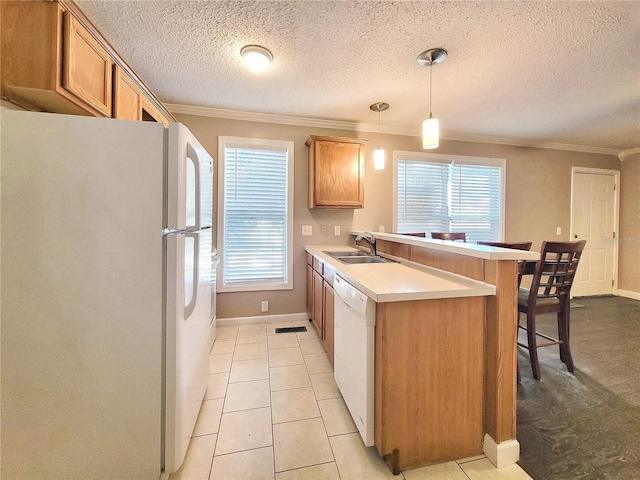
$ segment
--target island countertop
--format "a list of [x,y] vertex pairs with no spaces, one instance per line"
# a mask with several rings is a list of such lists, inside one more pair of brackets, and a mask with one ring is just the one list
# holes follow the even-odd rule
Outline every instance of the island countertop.
[[489,246],[472,243],[456,242],[448,240],[440,240],[390,233],[355,231],[350,231],[350,235],[356,236],[366,233],[371,233],[378,240],[385,240],[397,243],[429,248],[435,251],[444,252],[462,255],[469,257],[490,260],[529,260],[538,261],[540,254],[536,251],[528,251]]
[[359,250],[351,246],[335,245],[305,246],[306,251],[336,269],[338,275],[345,279],[356,288],[378,303],[417,300],[495,295],[495,286],[482,282],[441,270],[412,263],[400,258],[389,257],[398,261],[394,262],[371,264],[345,264],[324,252],[331,251]]

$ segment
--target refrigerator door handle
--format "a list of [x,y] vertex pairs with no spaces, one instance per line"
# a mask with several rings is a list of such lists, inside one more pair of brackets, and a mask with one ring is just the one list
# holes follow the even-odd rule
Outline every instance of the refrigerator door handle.
[[189,230],[200,230],[201,226],[201,174],[199,158],[196,151],[189,142],[187,145],[187,161],[191,161],[193,165],[194,171],[195,202],[195,224],[187,226]]
[[[196,306],[197,299],[199,272],[200,235],[196,233],[185,233],[185,243],[187,245],[189,237],[193,239],[193,247],[191,253],[191,259],[185,258],[185,267],[191,262],[192,266],[190,273],[188,268],[185,268],[185,304],[184,320],[187,322],[193,313]],[[187,287],[189,281],[191,281],[190,298],[187,298]],[[189,248],[185,248],[185,253],[189,252]],[[186,278],[189,273],[191,274],[191,278]]]
[[179,234],[183,234],[189,232],[189,230],[183,229],[174,229],[164,228],[161,233],[163,237],[171,235]]

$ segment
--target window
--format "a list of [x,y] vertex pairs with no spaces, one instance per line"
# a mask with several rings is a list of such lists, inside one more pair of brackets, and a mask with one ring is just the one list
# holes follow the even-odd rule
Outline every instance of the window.
[[293,142],[230,137],[219,137],[219,148],[218,198],[220,206],[218,220],[218,248],[222,251],[221,274],[218,291],[243,291],[289,289],[293,288],[292,271],[293,162]]
[[500,159],[466,157],[408,152],[394,152],[395,193],[394,198],[394,229],[399,233],[425,232],[428,238],[431,231],[448,232],[466,232],[467,242],[486,241],[501,241],[503,234],[504,177],[505,161]]

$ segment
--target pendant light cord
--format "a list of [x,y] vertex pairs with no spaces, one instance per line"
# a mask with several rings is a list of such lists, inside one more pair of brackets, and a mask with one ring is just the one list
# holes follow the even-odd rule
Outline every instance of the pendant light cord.
[[[379,138],[380,136],[381,132],[380,119],[381,111],[382,110],[378,109],[379,119]],[[378,143],[378,149],[380,149],[379,142]]]
[[432,118],[432,74],[433,58],[430,63],[430,72],[429,91],[430,109],[430,113],[429,118]]

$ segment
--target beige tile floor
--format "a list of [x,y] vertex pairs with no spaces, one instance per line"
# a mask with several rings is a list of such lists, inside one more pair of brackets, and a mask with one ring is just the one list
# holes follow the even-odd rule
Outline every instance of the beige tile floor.
[[[394,478],[374,447],[365,448],[334,380],[332,370],[321,343],[308,321],[282,324],[259,324],[219,327],[210,358],[210,375],[208,388],[182,468],[170,476],[170,480],[301,480],[305,479],[330,480],[370,480],[390,478],[413,480],[519,480],[532,478],[516,465],[496,469],[484,456],[406,471]],[[306,325],[308,332],[275,334],[275,327]]]

